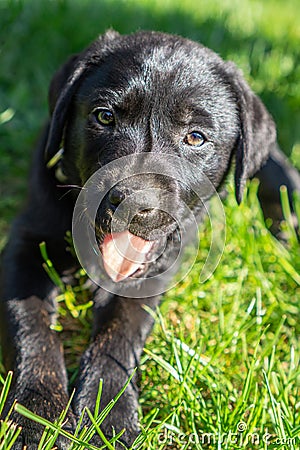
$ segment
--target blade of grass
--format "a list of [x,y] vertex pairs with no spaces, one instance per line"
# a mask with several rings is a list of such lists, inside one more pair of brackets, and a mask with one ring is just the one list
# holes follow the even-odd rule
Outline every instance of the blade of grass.
[[0,417],[1,415],[5,405],[9,390],[11,385],[13,374],[10,370],[8,373],[1,392],[0,399]]
[[[90,419],[98,434],[102,440],[110,450],[114,450],[114,448],[110,442],[106,437],[100,428],[91,412],[87,408],[87,413]],[[124,433],[125,429],[117,436],[119,437]],[[115,437],[113,441],[117,440],[116,439]]]
[[24,406],[17,403],[15,406],[15,410],[20,414],[21,414],[25,417],[38,423],[54,431],[60,430],[59,431],[59,433],[63,436],[67,438],[71,441],[86,447],[90,450],[98,450],[96,447],[86,442],[82,441],[75,437],[70,433],[64,430],[57,425],[52,423],[46,419],[38,415],[33,413],[26,408]]

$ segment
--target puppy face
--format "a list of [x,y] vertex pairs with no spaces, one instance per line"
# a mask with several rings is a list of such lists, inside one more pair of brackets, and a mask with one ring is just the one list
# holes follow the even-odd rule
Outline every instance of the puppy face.
[[[115,41],[115,45],[99,66],[95,67],[82,82],[72,101],[65,137],[65,173],[73,182],[77,180],[82,186],[97,169],[118,158],[128,155],[150,152],[155,155],[170,154],[188,160],[203,171],[217,188],[227,171],[231,155],[239,134],[239,121],[235,98],[230,86],[222,77],[219,58],[211,55],[208,50],[197,45],[190,48],[183,39],[163,40],[156,34],[133,39],[132,36]],[[109,218],[119,199],[140,189],[163,188],[172,193],[176,207],[180,207],[180,201],[184,200],[193,209],[195,200],[186,183],[149,174],[141,180],[139,176],[119,183],[111,197],[100,207],[99,224],[104,232],[109,232]],[[130,225],[132,232],[148,239],[151,228],[160,228],[167,232],[173,228],[172,219],[157,209],[155,214],[151,211],[136,218]],[[185,173],[186,181],[192,179],[193,174]],[[74,181],[74,172],[79,179]]]
[[200,167],[217,187],[228,167],[229,159],[239,134],[239,120],[236,99],[232,88],[223,75],[219,58],[204,48],[181,39],[161,39],[160,35],[152,34],[148,36],[128,36],[116,41],[115,46],[82,82],[73,100],[66,132],[66,147],[70,143],[72,153],[76,152],[76,170],[82,184],[99,167],[119,157],[135,153],[146,152],[165,154],[172,154],[185,158]]

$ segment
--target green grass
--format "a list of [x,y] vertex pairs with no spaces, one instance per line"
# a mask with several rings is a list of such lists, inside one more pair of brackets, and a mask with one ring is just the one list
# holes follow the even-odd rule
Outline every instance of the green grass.
[[[165,295],[165,300],[157,316],[155,330],[147,342],[140,370],[140,417],[143,431],[138,441],[141,449],[237,449],[300,449],[300,406],[299,402],[300,374],[299,320],[300,276],[299,246],[288,224],[289,215],[287,210],[286,243],[282,245],[272,237],[264,225],[256,198],[256,186],[253,182],[243,204],[237,208],[230,183],[228,197],[225,203],[227,240],[223,257],[213,277],[203,284],[198,279],[210,245],[207,222],[200,230],[200,252],[191,274]],[[232,59],[242,68],[251,86],[262,98],[277,122],[279,143],[300,169],[300,83],[299,44],[300,34],[298,1],[204,0],[200,2],[172,0],[162,2],[157,0],[101,1],[82,0],[64,1],[0,1],[0,248],[4,245],[11,220],[25,197],[27,173],[32,149],[47,115],[46,95],[51,75],[68,54],[80,50],[110,25],[122,33],[142,28],[174,32],[203,42],[227,59]],[[63,338],[70,377],[75,378],[79,358],[89,339],[90,299],[81,277],[75,292],[68,286],[61,285],[59,304],[60,317],[56,328]],[[17,430],[8,419],[0,427],[0,450],[8,450]],[[48,424],[48,436],[40,448],[49,449],[53,446],[53,437],[63,421],[63,415],[57,425]],[[10,381],[2,369],[0,407],[1,413]],[[95,417],[95,422],[83,437],[79,430],[75,438],[83,441],[96,431],[103,417]],[[44,250],[45,267],[55,278],[55,274]],[[90,447],[74,441],[72,450]]]

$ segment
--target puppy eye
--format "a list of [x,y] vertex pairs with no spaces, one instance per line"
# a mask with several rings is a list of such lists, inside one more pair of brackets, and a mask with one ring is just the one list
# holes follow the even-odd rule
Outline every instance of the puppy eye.
[[102,125],[111,125],[113,124],[115,120],[114,115],[110,110],[101,108],[98,108],[94,110],[93,113],[98,123]]
[[206,139],[203,135],[203,134],[197,131],[192,131],[185,136],[184,141],[184,142],[190,146],[196,147],[200,147],[205,143]]

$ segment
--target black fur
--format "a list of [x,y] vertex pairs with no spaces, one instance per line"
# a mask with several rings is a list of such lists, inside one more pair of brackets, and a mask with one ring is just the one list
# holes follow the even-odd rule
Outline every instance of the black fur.
[[[15,221],[2,259],[1,298],[1,332],[6,367],[14,370],[14,384],[10,400],[17,398],[20,403],[52,421],[57,417],[68,401],[67,379],[62,350],[57,334],[49,328],[55,313],[55,298],[57,291],[43,269],[38,243],[45,240],[50,258],[61,276],[70,276],[78,269],[78,262],[66,251],[65,234],[71,227],[72,213],[78,190],[74,189],[65,196],[55,176],[56,167],[48,168],[47,164],[63,143],[64,151],[61,168],[67,184],[82,186],[97,169],[122,156],[144,152],[156,154],[172,154],[185,159],[201,168],[216,189],[220,188],[233,163],[235,167],[236,198],[240,203],[246,180],[259,172],[261,200],[266,211],[270,205],[281,213],[278,189],[281,184],[287,185],[290,193],[295,189],[300,190],[299,176],[277,149],[275,124],[262,103],[251,90],[235,66],[225,62],[212,51],[194,42],[175,36],[160,33],[142,32],[126,36],[110,31],[98,39],[84,52],[71,58],[55,75],[50,88],[49,99],[51,118],[36,152],[31,174],[29,201],[24,211]],[[155,309],[160,301],[160,296],[132,300],[112,295],[94,285],[95,317],[92,342],[82,358],[75,396],[66,427],[72,429],[83,407],[94,408],[100,376],[104,379],[103,407],[120,389],[138,362],[147,336],[151,330],[153,321],[142,305]],[[147,268],[147,275],[158,273],[167,267],[170,256],[180,246],[175,223],[166,213],[148,211],[134,220],[130,226],[130,232],[149,239],[153,229],[161,229],[166,237],[166,249],[162,256]],[[120,183],[118,196],[144,188],[162,186],[173,195],[175,209],[183,199],[200,216],[202,206],[184,184],[188,180],[197,184],[193,173],[185,173],[183,183],[158,176],[138,177]],[[124,441],[130,444],[138,433],[137,407],[138,393],[133,380],[104,424],[104,433],[112,436],[112,426],[118,431],[125,427]],[[36,449],[41,431],[39,427],[15,414],[15,419],[23,426],[22,439],[15,448],[21,448],[22,443]],[[107,197],[96,215],[99,243],[109,230],[112,205]],[[115,126],[102,126],[96,122],[92,112],[96,106],[108,108],[118,117]],[[206,138],[204,146],[192,148],[185,141],[186,133],[200,130]],[[67,449],[67,443],[60,439],[57,446]]]

